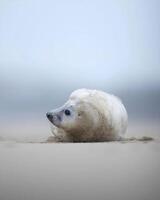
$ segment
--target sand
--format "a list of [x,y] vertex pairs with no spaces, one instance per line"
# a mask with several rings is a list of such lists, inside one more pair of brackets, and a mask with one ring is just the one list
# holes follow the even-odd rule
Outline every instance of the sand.
[[[143,122],[130,123],[127,137],[132,139],[119,142],[89,143],[67,143],[63,144],[47,143],[43,143],[51,134],[49,128],[48,123],[41,122],[32,119],[28,120],[21,120],[5,122],[1,123],[0,130],[0,200],[160,200],[160,126],[159,122],[152,121],[143,123]],[[155,140],[148,140],[147,137],[153,137]],[[144,135],[146,138],[141,139]]]
[[160,167],[160,145],[159,141],[148,141],[147,143],[135,141],[126,143],[117,142],[99,143],[65,143],[67,144],[27,143],[1,142],[0,147],[0,200],[73,200],[107,200],[159,200],[160,198],[160,177],[159,173]]

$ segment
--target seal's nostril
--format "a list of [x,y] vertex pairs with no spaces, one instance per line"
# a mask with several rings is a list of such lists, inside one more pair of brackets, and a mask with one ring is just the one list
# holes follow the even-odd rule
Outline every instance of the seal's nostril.
[[47,112],[46,115],[49,120],[52,120],[53,117],[51,113]]

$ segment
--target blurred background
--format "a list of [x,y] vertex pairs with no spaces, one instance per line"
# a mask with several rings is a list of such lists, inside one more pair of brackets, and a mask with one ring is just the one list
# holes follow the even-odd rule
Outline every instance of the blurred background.
[[127,109],[129,116],[129,126],[128,133],[134,135],[138,133],[147,134],[158,134],[160,129],[159,121],[160,117],[160,36],[160,16],[159,11],[160,5],[160,1],[156,0],[151,1],[149,0],[95,0],[79,1],[67,0],[1,0],[0,3],[0,136],[1,140],[8,139],[31,140],[36,139],[42,139],[51,135],[49,125],[44,114],[49,110],[62,105],[67,99],[70,93],[74,90],[80,88],[100,89],[118,96],[122,99]]

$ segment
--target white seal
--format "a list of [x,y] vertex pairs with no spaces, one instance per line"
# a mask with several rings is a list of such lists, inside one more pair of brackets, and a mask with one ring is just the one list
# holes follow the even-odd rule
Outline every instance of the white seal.
[[78,89],[71,94],[68,101],[61,107],[57,109],[51,111],[46,114],[48,118],[52,125],[52,132],[54,136],[54,140],[60,142],[98,142],[107,141],[118,140],[123,137],[126,131],[128,123],[128,119],[126,110],[120,99],[113,95],[106,93],[102,91],[85,89]]

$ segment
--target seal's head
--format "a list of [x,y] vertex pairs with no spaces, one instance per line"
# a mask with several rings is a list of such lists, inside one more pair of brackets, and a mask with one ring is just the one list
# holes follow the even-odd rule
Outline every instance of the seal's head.
[[90,103],[81,100],[79,101],[75,101],[74,99],[70,99],[65,105],[59,108],[46,113],[46,115],[48,119],[52,124],[58,128],[62,129],[66,132],[73,134],[83,133],[87,131],[92,127],[92,128],[95,127],[99,120],[99,114],[97,110],[91,107],[93,106],[89,104]]
[[74,128],[75,124],[75,123],[77,119],[78,118],[77,113],[74,106],[72,105],[66,104],[68,105],[65,105],[59,108],[46,113],[46,115],[50,122],[58,128],[66,129],[70,129]]

